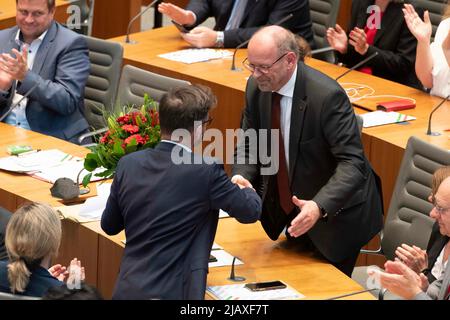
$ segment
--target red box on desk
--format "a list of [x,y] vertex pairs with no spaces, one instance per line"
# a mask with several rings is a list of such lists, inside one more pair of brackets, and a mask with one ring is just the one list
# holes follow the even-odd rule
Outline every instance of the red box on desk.
[[384,102],[380,102],[377,106],[377,110],[380,110],[388,112],[393,111],[397,111],[416,108],[415,107],[415,103],[409,100],[403,99],[399,99],[397,100],[393,100]]

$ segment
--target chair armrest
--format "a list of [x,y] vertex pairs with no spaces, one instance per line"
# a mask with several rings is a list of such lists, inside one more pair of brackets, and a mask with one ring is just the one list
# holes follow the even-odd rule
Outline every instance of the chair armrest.
[[[105,128],[100,129],[90,132],[80,135],[78,139],[78,143],[81,144],[83,140],[89,137],[94,136],[105,132],[109,129],[105,127]],[[87,145],[86,145],[84,146],[89,146]]]

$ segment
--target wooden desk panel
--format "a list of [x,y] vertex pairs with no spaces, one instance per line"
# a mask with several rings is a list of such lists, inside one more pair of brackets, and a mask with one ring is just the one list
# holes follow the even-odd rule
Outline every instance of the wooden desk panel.
[[[245,264],[236,266],[235,272],[239,275],[246,277],[246,282],[280,279],[284,281],[306,296],[306,299],[321,299],[363,290],[358,284],[346,276],[331,265],[302,252],[297,252],[288,247],[285,241],[274,242],[266,237],[260,223],[244,225],[231,218],[220,219],[215,241],[227,251],[243,260]],[[107,236],[101,229],[98,222],[94,222],[83,225],[100,236],[99,242],[98,273],[98,288],[105,297],[110,298],[113,292],[115,280],[118,274],[124,246],[121,240],[126,239],[123,232],[113,237]],[[230,266],[210,268],[207,281],[209,285],[216,285],[233,284],[227,279],[230,273]],[[367,293],[351,297],[353,299],[375,299],[371,294]]]
[[[0,0],[0,30],[15,26],[16,24],[16,1],[12,0]],[[68,15],[66,11],[70,3],[66,0],[56,0],[56,5],[55,20],[61,23],[66,23]]]

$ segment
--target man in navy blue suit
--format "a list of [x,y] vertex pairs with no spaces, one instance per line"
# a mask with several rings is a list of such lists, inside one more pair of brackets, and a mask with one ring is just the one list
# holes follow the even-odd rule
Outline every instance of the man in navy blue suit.
[[[171,89],[160,101],[159,111],[162,140],[154,149],[148,149],[130,154],[122,158],[119,162],[111,189],[111,193],[101,220],[102,229],[109,235],[117,234],[124,229],[126,236],[126,244],[118,278],[113,295],[113,299],[204,299],[209,257],[217,227],[219,209],[223,209],[242,223],[253,223],[259,219],[261,211],[261,199],[246,181],[241,185],[233,184],[224,171],[223,166],[192,152],[193,146],[200,142],[206,125],[210,120],[208,116],[209,110],[216,104],[215,98],[209,88],[196,86]],[[179,129],[184,129],[192,139],[177,140],[175,136]],[[179,159],[188,160],[180,164]]]

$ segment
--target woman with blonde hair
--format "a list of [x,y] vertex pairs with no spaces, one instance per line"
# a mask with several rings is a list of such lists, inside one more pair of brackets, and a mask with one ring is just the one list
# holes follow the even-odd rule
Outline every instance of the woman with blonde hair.
[[447,97],[450,93],[450,6],[448,3],[443,15],[443,19],[439,25],[435,35],[434,42],[430,44],[432,32],[432,26],[428,11],[425,11],[423,21],[419,16],[411,5],[405,3],[403,11],[408,28],[418,41],[415,66],[416,73],[419,79],[425,87],[431,89],[431,94],[436,96]]
[[[0,292],[41,297],[46,293],[49,288],[56,286],[60,286],[64,284],[63,280],[67,274],[66,268],[59,265],[54,266],[50,268],[52,259],[57,255],[61,239],[61,222],[56,212],[48,205],[37,203],[31,203],[20,208],[12,215],[6,229],[5,244],[9,259],[9,261],[0,261]],[[80,262],[75,259],[70,264],[80,266]]]

